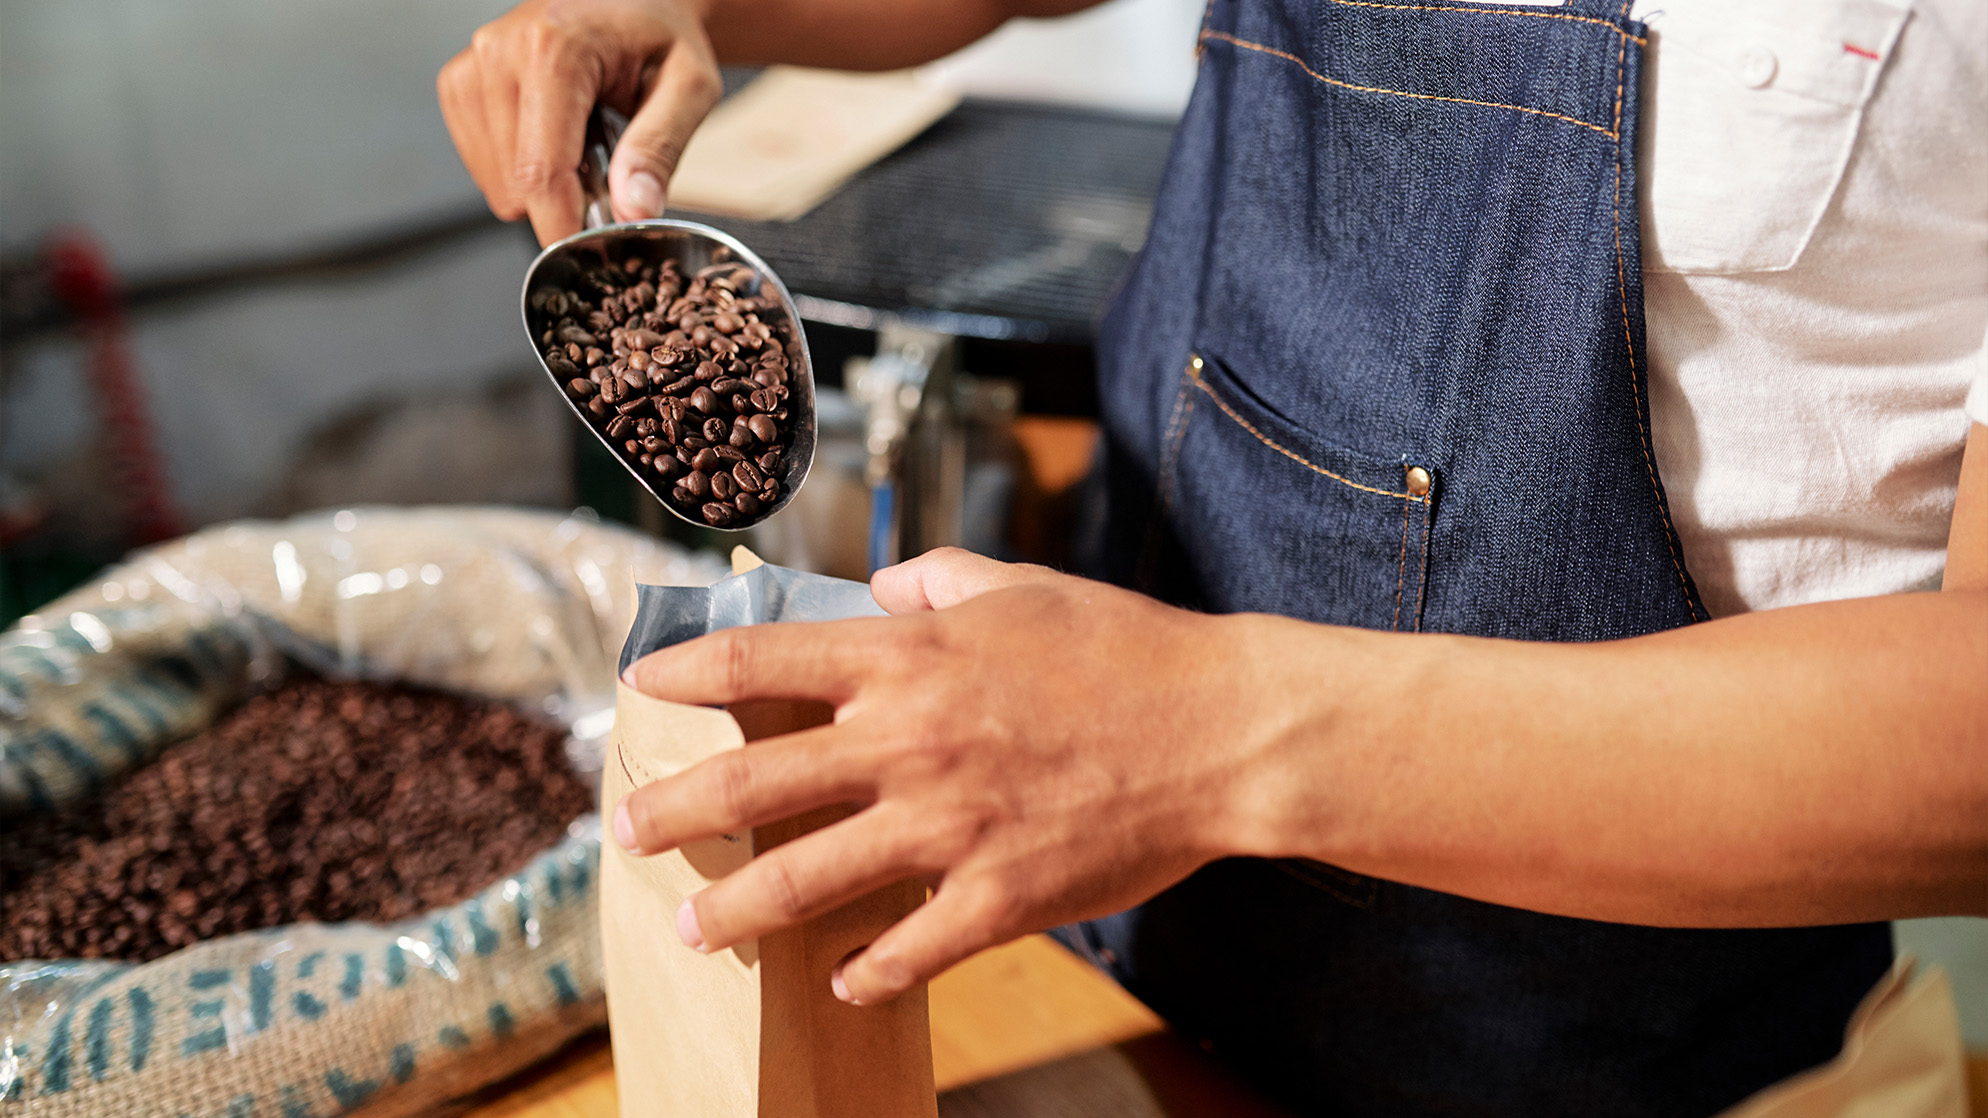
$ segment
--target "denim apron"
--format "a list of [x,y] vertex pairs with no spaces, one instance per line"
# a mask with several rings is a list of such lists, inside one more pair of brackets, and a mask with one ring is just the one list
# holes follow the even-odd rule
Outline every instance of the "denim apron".
[[[1500,7],[1463,0],[1211,0],[1200,40],[1201,74],[1175,141],[1148,242],[1100,331],[1106,474],[1105,574],[1209,612],[1263,611],[1332,624],[1565,642],[1633,637],[1705,618],[1669,520],[1649,438],[1635,156],[1643,30],[1620,0]],[[1888,925],[1756,930],[1662,930],[1547,916],[1366,877],[1313,861],[1234,859],[1213,864],[1137,909],[1060,933],[1188,1035],[1306,1111],[1361,1115],[1706,1115],[1837,1053],[1849,1014],[1892,962]]]

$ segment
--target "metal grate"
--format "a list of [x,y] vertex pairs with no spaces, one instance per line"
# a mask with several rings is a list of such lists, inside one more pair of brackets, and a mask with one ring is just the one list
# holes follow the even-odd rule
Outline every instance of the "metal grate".
[[1171,122],[1071,108],[970,100],[901,149],[869,168],[811,212],[794,222],[753,222],[689,214],[733,233],[774,266],[809,316],[856,326],[868,312],[904,313],[955,334],[1036,341],[1087,342],[1092,326],[1145,234],[1172,129]]

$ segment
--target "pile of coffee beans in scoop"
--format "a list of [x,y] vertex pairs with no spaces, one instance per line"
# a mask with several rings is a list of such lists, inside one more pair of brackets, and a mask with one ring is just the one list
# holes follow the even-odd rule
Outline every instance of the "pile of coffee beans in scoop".
[[175,744],[91,800],[54,814],[35,813],[0,821],[0,961],[86,957],[143,962],[204,939],[309,920],[390,922],[461,901],[516,870],[565,835],[568,823],[592,808],[593,795],[566,759],[566,732],[500,703],[407,687],[305,677],[250,700],[202,732]]
[[635,241],[625,258],[582,269],[573,287],[536,289],[527,299],[546,364],[585,416],[652,486],[687,517],[720,528],[746,528],[779,502],[793,432],[789,407],[790,365],[799,359],[800,343],[778,297],[769,289],[759,291],[756,272],[721,249],[719,259],[686,278],[673,261],[648,262]]

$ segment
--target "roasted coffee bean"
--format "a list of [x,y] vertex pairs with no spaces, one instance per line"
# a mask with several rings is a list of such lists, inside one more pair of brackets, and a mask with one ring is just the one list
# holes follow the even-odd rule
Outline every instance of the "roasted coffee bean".
[[765,481],[765,476],[751,460],[742,460],[732,465],[731,474],[742,489],[755,491],[761,488]]
[[681,487],[700,500],[709,496],[711,492],[709,475],[700,470],[693,469],[681,482]]
[[733,506],[713,502],[704,504],[700,510],[703,518],[708,524],[717,527],[724,527],[729,525],[737,518]]
[[784,454],[778,447],[758,456],[755,460],[763,473],[768,476],[777,476],[784,462]]
[[633,421],[627,417],[619,415],[609,422],[605,430],[609,437],[615,439],[622,439],[633,430]]
[[750,517],[758,515],[762,508],[762,501],[752,492],[741,492],[733,500],[734,506],[742,516]]
[[712,495],[718,500],[728,500],[737,495],[740,488],[733,477],[728,473],[716,473],[711,476],[710,481]]
[[[800,353],[798,337],[782,303],[744,263],[720,257],[688,281],[673,262],[651,263],[639,248],[582,271],[572,291],[553,289],[533,293],[526,302],[548,363],[577,405],[629,460],[666,478],[683,477],[666,499],[687,515],[702,517],[704,504],[724,503],[730,523],[752,515],[739,510],[737,496],[764,507],[778,489],[769,477],[791,432],[785,423],[787,367]],[[732,468],[742,461],[753,467],[763,484],[758,487],[738,480]],[[719,501],[708,500],[711,486],[737,490]],[[703,492],[688,477],[701,473]],[[616,421],[635,418],[633,429]]]
[[467,899],[508,873],[518,872],[591,806],[592,795],[565,759],[566,730],[538,722],[507,705],[413,688],[305,677],[245,702],[198,733],[167,747],[89,801],[60,811],[31,813],[0,819],[0,964],[26,958],[91,957],[143,963],[203,939],[298,922],[394,922]]

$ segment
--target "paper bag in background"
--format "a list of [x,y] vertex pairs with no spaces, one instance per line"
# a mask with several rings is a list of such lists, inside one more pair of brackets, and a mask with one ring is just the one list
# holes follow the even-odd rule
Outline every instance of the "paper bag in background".
[[959,101],[959,95],[909,71],[867,74],[773,66],[713,111],[689,142],[670,183],[670,207],[753,220],[790,220],[801,217],[859,171],[893,151],[948,113]]
[[[623,1118],[933,1118],[936,1114],[925,990],[922,986],[887,1005],[858,1008],[835,1000],[828,985],[833,966],[921,904],[925,891],[915,882],[898,883],[794,928],[706,956],[683,946],[675,933],[675,914],[682,900],[765,850],[842,818],[848,809],[830,808],[741,834],[705,840],[671,852],[639,859],[604,843],[601,890],[603,951],[618,1094]],[[770,702],[736,705],[729,711],[660,702],[623,686],[618,693],[614,739],[604,771],[602,810],[610,812],[627,791],[754,740],[830,721],[831,709],[817,704]],[[624,665],[649,651],[730,625],[880,614],[864,585],[761,566],[704,590],[641,586],[637,619],[623,654]]]

